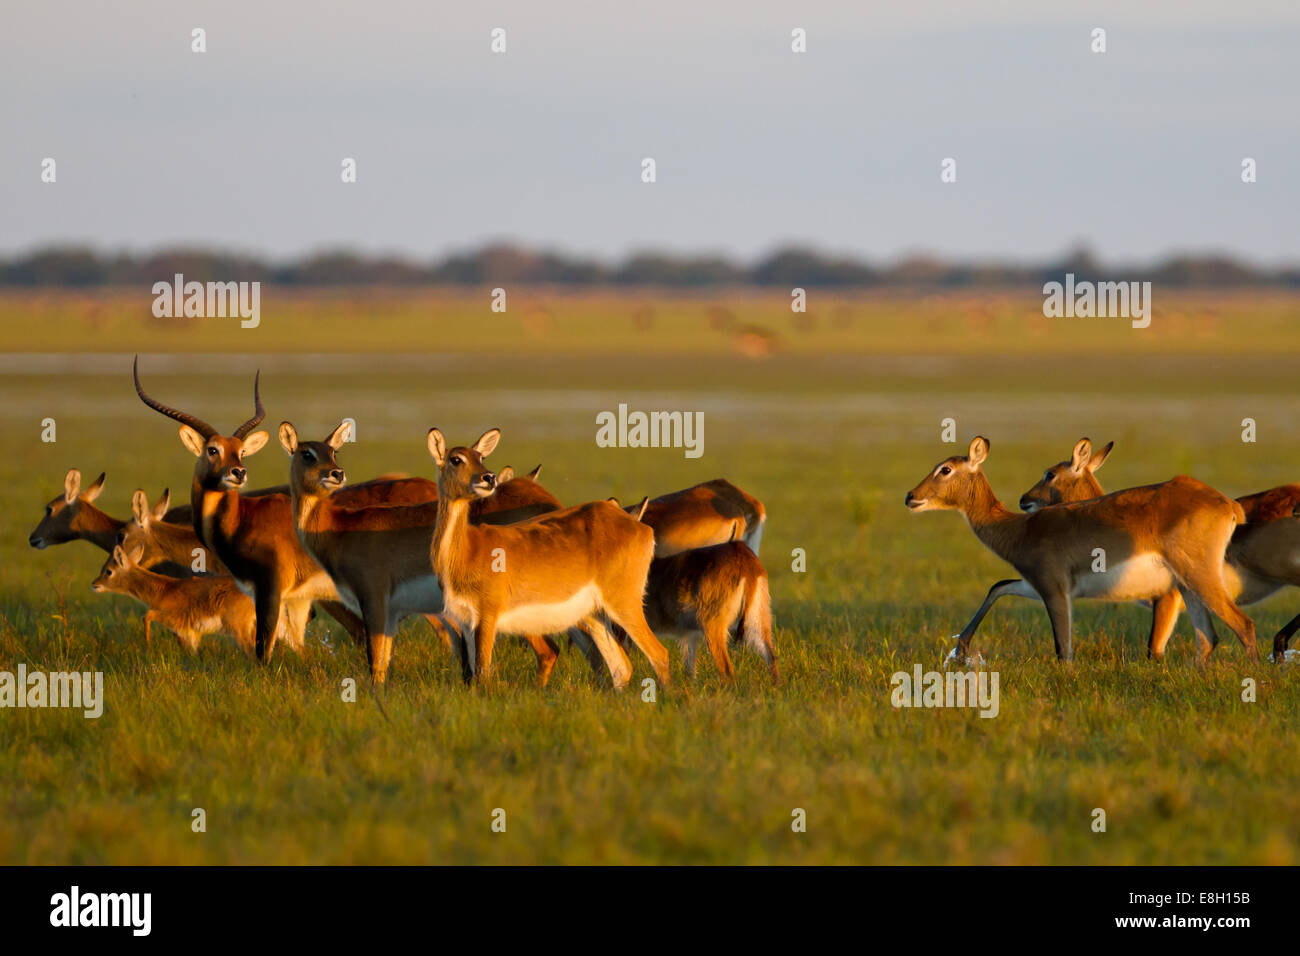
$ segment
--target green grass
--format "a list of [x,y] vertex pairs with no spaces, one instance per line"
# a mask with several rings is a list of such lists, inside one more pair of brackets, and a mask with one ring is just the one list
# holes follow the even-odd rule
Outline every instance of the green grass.
[[[172,425],[137,402],[130,388],[129,358],[109,356],[61,377],[55,356],[9,356],[0,377],[0,668],[104,670],[107,710],[97,722],[59,711],[0,710],[0,861],[11,863],[1300,863],[1300,670],[1249,662],[1226,638],[1208,667],[1195,665],[1185,618],[1163,666],[1144,660],[1148,611],[1088,603],[1076,612],[1076,663],[1056,664],[1043,610],[1015,598],[987,617],[976,644],[1000,675],[1001,714],[892,709],[889,676],[916,663],[935,668],[991,582],[1010,575],[954,514],[911,515],[901,505],[907,490],[938,460],[963,448],[977,431],[993,440],[987,470],[996,490],[1013,502],[1080,434],[1118,445],[1099,477],[1109,489],[1192,473],[1236,496],[1300,477],[1300,411],[1284,361],[1259,349],[1224,361],[1212,357],[1225,335],[1177,355],[1125,351],[1142,333],[1116,336],[1109,351],[1075,353],[1058,341],[1037,356],[983,357],[979,338],[920,341],[912,351],[942,358],[885,359],[862,348],[792,349],[766,360],[747,359],[706,344],[690,355],[677,318],[664,318],[665,341],[610,331],[600,346],[557,348],[545,360],[419,354],[436,347],[407,307],[410,355],[307,358],[266,355],[289,350],[271,337],[198,344],[201,351],[256,350],[259,354],[144,358],[146,385],[159,398],[230,428],[251,413],[250,370],[260,364],[270,427],[288,417],[309,437],[352,415],[361,440],[340,454],[354,480],[392,469],[432,475],[423,435],[431,424],[457,441],[495,424],[504,430],[493,464],[543,468],[543,482],[565,502],[666,492],[723,474],[767,503],[763,559],[770,575],[784,683],[773,688],[753,655],[741,656],[735,688],[722,687],[706,654],[693,683],[672,644],[676,686],[652,703],[599,688],[583,661],[563,654],[548,689],[534,688],[532,653],[514,639],[500,643],[497,686],[470,691],[422,621],[403,626],[382,706],[368,691],[363,656],[332,623],[313,621],[305,657],[282,652],[264,669],[216,639],[195,658],[164,637],[146,654],[140,612],[129,600],[90,593],[102,555],[83,542],[33,552],[25,542],[44,504],[77,466],[89,481],[102,469],[109,474],[100,504],[124,516],[131,491],[185,497],[192,462]],[[596,413],[621,403],[705,411],[705,454],[596,448]],[[58,331],[83,321],[75,312],[53,312],[7,350],[125,351],[137,343],[70,344]],[[370,328],[358,312],[348,333],[299,321],[293,327],[306,352],[340,351]],[[1249,609],[1265,641],[1298,608],[1289,592]],[[276,483],[288,472],[275,442],[248,462],[254,484]],[[364,306],[384,329],[398,327],[382,300]],[[960,449],[939,442],[940,420],[954,417]],[[1241,419],[1258,420],[1259,442],[1240,442]],[[41,419],[58,421],[58,442],[39,442]],[[191,832],[191,809],[207,811],[207,833]],[[1243,704],[1240,682],[1258,681],[1258,702]],[[1092,833],[1092,809],[1107,810],[1107,833]],[[791,832],[791,811],[807,811],[807,833]],[[492,833],[492,810],[506,810],[506,833]],[[356,703],[342,701],[342,682],[357,679]],[[806,573],[791,570],[792,549],[807,553]],[[474,336],[457,327],[450,339],[468,351]],[[1242,320],[1272,322],[1267,302]],[[555,339],[570,341],[563,313],[555,316]],[[707,302],[680,304],[682,314],[704,316]],[[636,655],[636,683],[651,674]]]

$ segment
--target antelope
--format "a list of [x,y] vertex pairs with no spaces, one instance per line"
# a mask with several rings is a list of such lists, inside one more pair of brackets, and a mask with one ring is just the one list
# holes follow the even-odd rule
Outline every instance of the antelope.
[[83,491],[81,487],[82,478],[79,469],[69,469],[65,477],[64,493],[54,498],[46,505],[43,517],[29,536],[29,545],[39,550],[55,545],[77,540],[89,541],[107,552],[111,552],[117,535],[125,522],[110,517],[92,504],[102,492],[107,476],[102,472],[95,481]]
[[265,431],[252,431],[266,416],[260,397],[260,375],[254,379],[255,414],[226,437],[200,418],[158,403],[145,393],[138,377],[138,357],[133,368],[135,389],[144,404],[179,423],[181,441],[196,457],[191,496],[194,530],[201,543],[216,555],[244,592],[253,596],[256,615],[255,651],[258,661],[268,663],[281,632],[289,645],[301,649],[312,602],[317,600],[359,641],[363,632],[361,622],[339,602],[339,595],[327,573],[304,551],[293,529],[292,506],[288,496],[276,493],[254,498],[238,493],[248,480],[244,459],[262,449],[269,437]]
[[[39,550],[76,540],[86,540],[109,554],[119,541],[121,532],[128,522],[113,518],[92,504],[101,494],[106,476],[102,472],[90,486],[82,490],[80,470],[69,469],[65,477],[64,494],[56,497],[47,504],[44,516],[29,536],[29,545]],[[145,566],[155,571],[176,577],[186,577],[191,575],[189,558],[176,563],[154,556],[147,556]]]
[[430,428],[427,445],[438,470],[438,510],[429,558],[442,586],[445,612],[459,627],[465,642],[464,662],[470,678],[486,684],[491,678],[491,662],[496,633],[556,633],[584,624],[608,665],[615,687],[622,690],[631,678],[630,662],[603,626],[604,615],[624,629],[651,663],[663,687],[669,686],[668,653],[646,623],[642,602],[655,547],[653,531],[610,501],[598,501],[544,514],[514,525],[474,525],[469,522],[472,502],[492,495],[498,479],[482,462],[499,443],[500,431],[491,428],[471,447],[448,447],[441,430]]
[[[724,479],[715,479],[687,489],[658,497],[649,502],[642,520],[655,531],[655,558],[664,558],[681,552],[723,543],[732,540],[743,540],[757,556],[767,515],[763,504]],[[637,505],[625,510],[633,514]]]
[[[1011,512],[996,498],[981,468],[990,448],[987,439],[977,435],[964,458],[956,455],[940,462],[920,484],[906,495],[905,503],[912,512],[949,509],[960,510],[981,542],[1020,572],[1023,580],[1003,592],[1042,599],[1050,618],[1058,659],[1072,660],[1072,601],[1077,598],[1096,598],[1111,601],[1154,600],[1176,588],[1182,595],[1196,630],[1202,662],[1215,646],[1209,610],[1230,626],[1252,658],[1257,657],[1253,622],[1233,602],[1223,585],[1224,554],[1235,527],[1246,520],[1241,506],[1198,480],[1181,475],[1161,484],[1129,489],[1084,502],[1063,504],[1026,513]],[[964,630],[953,656],[967,656],[969,637]],[[1107,571],[1092,571],[1098,547],[1106,557]]]
[[[376,683],[384,683],[391,658],[392,638],[403,617],[422,613],[446,636],[446,623],[441,620],[444,599],[429,557],[437,515],[437,501],[404,506],[378,505],[365,508],[341,506],[346,472],[337,464],[336,455],[346,441],[352,424],[345,420],[323,442],[302,441],[291,422],[280,423],[278,437],[291,460],[290,477],[295,530],[306,551],[331,575],[345,605],[365,622],[369,663]],[[535,480],[540,466],[527,477],[514,478],[513,469],[504,469],[490,497],[473,501],[469,519],[475,523],[508,524],[560,509],[560,503]],[[522,635],[537,655],[540,685],[545,686],[558,657],[558,646],[541,634]]]
[[[1300,499],[1300,484],[1289,484],[1235,499],[1243,510],[1246,522],[1235,529],[1225,555],[1224,584],[1228,594],[1238,605],[1250,605],[1263,600],[1287,585],[1300,585],[1300,522],[1293,521],[1293,513]],[[1075,445],[1071,458],[1047,469],[1042,478],[1021,497],[1020,506],[1024,512],[1059,503],[1089,500],[1106,494],[1094,474],[1112,450],[1113,442],[1094,455],[1088,438],[1083,438]],[[1155,599],[1148,653],[1154,660],[1162,657],[1184,604],[1177,590]],[[1292,635],[1300,628],[1300,615],[1296,615],[1275,635],[1273,646],[1274,660],[1280,660]],[[986,605],[996,599],[991,590]]]
[[151,644],[151,628],[156,622],[174,631],[181,645],[192,653],[197,653],[201,637],[219,631],[232,635],[244,653],[253,654],[255,641],[255,615],[253,601],[239,589],[232,578],[224,576],[172,578],[148,570],[140,565],[143,548],[137,544],[132,547],[115,546],[99,575],[90,586],[96,592],[109,592],[127,595],[145,603],[149,609],[145,616],[146,645]]
[[[178,565],[186,568],[187,574],[196,557],[195,550],[203,550],[205,570],[194,574],[225,574],[224,569],[212,567],[208,561],[208,555],[191,526],[172,522],[171,517],[180,509],[171,509],[169,489],[165,489],[155,505],[151,508],[143,491],[137,489],[132,498],[133,520],[126,523],[117,536],[116,543],[129,546],[139,543],[143,549],[143,565],[153,569],[161,561],[167,566]],[[348,489],[349,494],[340,494],[340,500],[350,505],[363,505],[373,497],[370,482]],[[244,497],[260,497],[255,494]],[[436,484],[432,489],[436,495]]]
[[[132,496],[132,518],[118,533],[116,543],[130,551],[138,547],[142,555],[141,563],[146,567],[151,567],[160,562],[182,567],[196,575],[225,575],[222,569],[213,566],[214,560],[199,540],[191,525],[176,523],[167,520],[170,503],[169,489],[165,489],[156,504],[151,509],[144,491],[138,489]],[[195,561],[201,558],[203,571],[193,571]]]
[[726,643],[733,630],[743,637],[744,642],[764,659],[774,679],[780,679],[773,642],[767,573],[752,550],[744,542],[733,540],[722,544],[683,552],[664,558],[657,558],[651,563],[647,583],[646,617],[655,633],[675,632],[684,634],[684,664],[687,675],[694,678],[696,653],[702,632],[720,674],[729,681],[735,675]]

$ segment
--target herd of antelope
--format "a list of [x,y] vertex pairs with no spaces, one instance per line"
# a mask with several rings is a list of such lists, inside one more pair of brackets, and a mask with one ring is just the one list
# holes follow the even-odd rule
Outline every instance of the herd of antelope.
[[89,541],[110,554],[92,589],[129,595],[145,604],[146,643],[155,624],[168,628],[193,652],[204,635],[223,632],[264,663],[280,641],[301,652],[314,607],[332,616],[366,649],[373,681],[384,684],[400,620],[422,614],[458,656],[466,682],[489,680],[496,634],[523,636],[537,655],[540,682],[545,685],[559,653],[553,635],[566,634],[599,675],[607,671],[616,689],[629,684],[632,668],[623,644],[629,640],[648,658],[662,686],[670,684],[669,657],[654,630],[682,636],[686,671],[692,675],[701,634],[724,678],[734,676],[727,643],[740,640],[760,655],[777,678],[767,575],[757,556],[767,512],[760,502],[722,478],[624,509],[613,498],[565,508],[531,474],[495,473],[484,464],[501,437],[491,428],[471,446],[453,446],[433,427],[426,442],[438,470],[438,481],[390,474],[350,486],[336,458],[350,433],[347,419],[322,441],[304,441],[290,422],[281,423],[277,437],[290,460],[288,485],[249,491],[245,460],[267,444],[259,376],[254,383],[254,415],[226,436],[201,419],[151,399],[141,385],[137,358],[133,371],[136,392],[144,404],[179,423],[181,443],[196,457],[189,505],[172,508],[167,491],[151,506],[144,491],[134,492],[131,521],[113,519],[95,506],[106,476],[83,489],[79,471],[68,471],[63,494],[51,501],[28,542],[37,549],[77,539]]
[[[1021,513],[1012,512],[998,500],[981,468],[989,452],[989,440],[976,436],[965,455],[945,458],[904,498],[911,511],[960,510],[981,542],[1020,573],[1022,578],[996,582],[958,638],[949,660],[966,661],[972,636],[994,602],[1006,594],[1041,600],[1049,616],[1058,659],[1072,659],[1072,606],[1075,598],[1148,602],[1154,612],[1147,654],[1161,659],[1183,606],[1189,612],[1203,662],[1218,644],[1210,612],[1232,628],[1252,660],[1258,657],[1254,623],[1237,605],[1257,603],[1285,586],[1300,584],[1300,484],[1286,485],[1233,500],[1200,481],[1183,475],[1162,483],[1105,494],[1095,475],[1110,453],[1113,442],[1095,454],[1087,437],[1076,443],[1070,459],[1053,465],[1020,500]],[[1298,614],[1275,635],[1272,658],[1285,660],[1289,639],[1300,626]]]
[[[305,441],[287,420],[278,427],[279,442],[290,459],[288,484],[249,491],[245,460],[267,444],[259,377],[254,379],[254,415],[226,436],[199,418],[151,399],[140,383],[137,359],[133,372],[136,392],[144,404],[179,423],[182,443],[196,457],[189,504],[172,508],[167,491],[151,506],[144,491],[134,492],[131,521],[113,519],[95,506],[106,477],[83,489],[75,468],[28,541],[36,549],[80,538],[110,553],[92,589],[129,595],[145,604],[146,643],[155,624],[169,628],[191,652],[208,633],[230,634],[245,652],[266,663],[280,641],[301,652],[308,622],[317,607],[338,621],[366,650],[372,679],[384,684],[401,620],[422,615],[459,658],[466,682],[489,680],[496,634],[520,635],[536,654],[539,682],[545,686],[558,657],[561,633],[619,690],[631,681],[628,643],[643,652],[663,686],[670,684],[669,657],[655,630],[683,638],[685,671],[692,676],[701,635],[725,679],[734,675],[727,644],[743,641],[777,674],[767,574],[757,557],[766,516],[762,503],[722,478],[625,508],[612,498],[566,508],[538,482],[540,467],[524,477],[483,464],[501,438],[492,428],[470,446],[452,446],[436,427],[426,435],[438,480],[389,474],[349,486],[337,458],[353,426],[346,419],[322,441]],[[947,458],[905,497],[910,511],[959,509],[981,541],[1022,575],[995,583],[957,639],[948,661],[967,662],[974,633],[993,604],[1005,594],[1033,598],[1046,605],[1059,659],[1072,659],[1072,608],[1075,598],[1147,602],[1153,611],[1148,655],[1161,659],[1183,607],[1187,608],[1204,661],[1218,643],[1211,614],[1228,624],[1251,657],[1257,657],[1254,622],[1239,609],[1300,581],[1300,483],[1233,500],[1189,476],[1106,494],[1095,476],[1114,443],[1095,453],[1086,437],[1020,498],[1020,514],[999,502],[982,471],[990,443],[976,436],[966,455]],[[1281,661],[1300,622],[1299,613],[1274,638],[1273,657]]]

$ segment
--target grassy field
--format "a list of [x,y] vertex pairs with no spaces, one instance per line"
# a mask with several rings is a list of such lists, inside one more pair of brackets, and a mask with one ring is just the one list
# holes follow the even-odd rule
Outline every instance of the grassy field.
[[[0,420],[0,669],[103,670],[108,703],[100,720],[56,710],[0,710],[0,861],[8,863],[1300,863],[1300,669],[1249,662],[1228,633],[1209,667],[1197,667],[1185,618],[1162,666],[1145,661],[1146,610],[1086,603],[1076,611],[1075,664],[1058,665],[1042,608],[1008,598],[987,618],[975,644],[1000,676],[1000,714],[891,708],[890,674],[936,667],[991,582],[1011,575],[954,514],[908,514],[902,495],[977,432],[993,442],[985,472],[1010,504],[1083,435],[1117,444],[1099,479],[1110,489],[1191,473],[1236,496],[1300,478],[1300,405],[1287,368],[1300,343],[1298,299],[1225,297],[1183,301],[1148,329],[1027,326],[1035,297],[968,299],[951,315],[935,301],[841,301],[804,329],[748,293],[728,301],[603,296],[547,297],[546,319],[494,321],[455,297],[435,309],[425,294],[311,297],[265,311],[261,330],[182,334],[124,311],[118,294],[0,299]],[[321,437],[345,415],[357,419],[360,440],[339,455],[353,481],[390,469],[433,475],[423,439],[430,424],[465,442],[493,424],[504,431],[494,465],[543,466],[543,483],[568,504],[612,494],[635,500],[722,475],[764,500],[770,515],[761,554],[770,576],[784,683],[773,688],[756,657],[742,655],[735,688],[722,686],[707,657],[691,683],[672,645],[676,685],[652,703],[599,688],[577,653],[564,654],[547,689],[533,687],[533,657],[520,642],[502,642],[495,688],[471,691],[422,621],[403,626],[382,707],[366,688],[364,657],[332,622],[313,621],[305,656],[282,652],[264,669],[218,638],[192,658],[165,638],[146,654],[139,606],[88,590],[104,555],[80,542],[36,553],[26,539],[69,467],[109,475],[100,506],[123,517],[136,486],[185,498],[193,462],[171,423],[140,405],[130,387],[130,351],[138,348],[154,396],[229,429],[251,414],[251,370],[261,366],[269,427],[290,418],[307,437]],[[595,415],[618,406],[705,412],[704,456],[687,460],[680,450],[596,448]],[[1250,609],[1265,645],[1300,602],[1288,592]],[[254,485],[284,481],[288,463],[275,441],[248,462]],[[767,328],[780,346],[761,359],[735,335],[748,323]],[[955,418],[960,446],[940,442],[940,422]],[[44,417],[57,420],[57,442],[39,441]],[[340,699],[346,677],[362,687],[356,704]],[[207,811],[207,832],[191,832],[193,808]],[[1257,421],[1258,441],[1241,442],[1245,417]],[[1092,832],[1093,808],[1107,811],[1107,832]],[[1241,701],[1245,677],[1257,681],[1257,702]],[[506,833],[492,832],[493,809],[506,811]],[[791,570],[794,548],[807,552],[807,571]],[[806,811],[807,832],[792,832],[794,809]],[[636,682],[651,673],[638,654]]]

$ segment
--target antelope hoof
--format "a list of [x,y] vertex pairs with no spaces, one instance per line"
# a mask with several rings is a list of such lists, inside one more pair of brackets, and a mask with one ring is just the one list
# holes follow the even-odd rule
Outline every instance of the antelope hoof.
[[941,670],[950,670],[954,668],[963,668],[980,667],[985,664],[984,658],[977,652],[972,654],[965,650],[958,643],[944,659],[941,665]]

